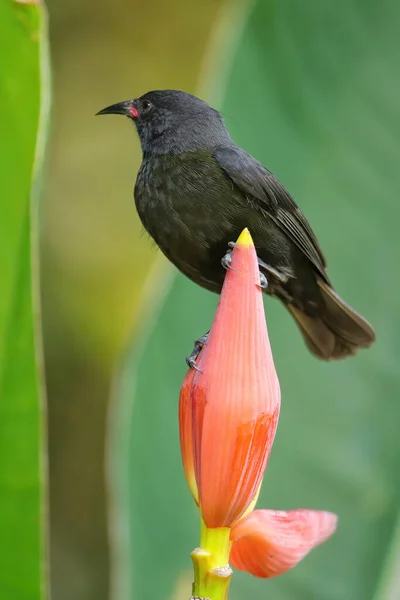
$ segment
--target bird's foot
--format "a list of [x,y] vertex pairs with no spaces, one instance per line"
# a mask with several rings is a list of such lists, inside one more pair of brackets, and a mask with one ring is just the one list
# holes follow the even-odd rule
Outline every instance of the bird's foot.
[[231,268],[232,254],[232,250],[228,250],[221,260],[221,263],[224,269],[228,270],[233,270],[232,266]]
[[232,254],[232,250],[236,247],[236,243],[232,241],[228,242],[228,250],[221,260],[221,263],[223,267],[227,270],[229,269],[232,270],[234,269],[231,266]]
[[262,260],[262,259],[258,258],[258,264],[260,268],[260,274],[262,269],[271,275],[277,280],[281,283],[286,283],[291,276],[289,273],[285,273],[269,265]]
[[[260,269],[260,283],[256,284],[259,288],[263,290],[268,288],[268,281],[266,275],[261,271],[261,267],[262,268],[277,278],[280,282],[287,282],[287,277],[272,267],[266,264],[265,262],[258,258],[258,262]],[[231,269],[232,251],[236,246],[235,242],[231,241],[228,244],[229,249],[221,260],[221,264],[226,270]]]
[[256,285],[259,289],[264,290],[268,288],[268,281],[265,275],[260,270],[259,275],[260,279],[260,283],[257,283]]
[[209,332],[200,337],[194,343],[194,347],[190,355],[186,359],[187,364],[190,369],[194,369],[200,372],[202,372],[196,364],[197,359],[203,347],[207,343]]
[[[266,263],[261,259],[257,256],[259,268],[264,270],[271,275],[281,283],[286,283],[290,277],[294,277],[290,272],[277,269]],[[232,250],[236,247],[236,243],[231,241],[227,243],[229,248],[230,248],[224,258],[229,254],[230,255]],[[260,270],[260,276],[262,274]]]

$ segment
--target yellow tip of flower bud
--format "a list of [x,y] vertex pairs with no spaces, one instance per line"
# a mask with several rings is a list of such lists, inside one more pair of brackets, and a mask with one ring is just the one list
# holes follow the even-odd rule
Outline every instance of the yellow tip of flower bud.
[[254,244],[250,233],[247,227],[242,232],[237,240],[236,244],[242,246],[247,247],[254,246]]

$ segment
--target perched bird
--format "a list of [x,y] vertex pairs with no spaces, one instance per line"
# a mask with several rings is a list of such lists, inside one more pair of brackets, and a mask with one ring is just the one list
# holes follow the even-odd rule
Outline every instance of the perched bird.
[[[132,120],[139,135],[143,156],[134,191],[136,207],[144,227],[165,255],[182,273],[204,288],[219,293],[224,279],[224,271],[221,261],[230,242],[236,239],[244,227],[248,227],[254,240],[266,293],[280,299],[295,319],[311,352],[323,360],[337,359],[355,354],[358,348],[370,346],[376,336],[368,322],[341,299],[334,290],[326,272],[325,259],[310,225],[290,195],[269,170],[249,154],[235,144],[228,132],[220,113],[195,96],[176,90],[150,91],[139,98],[118,103],[101,110],[98,114],[121,114]],[[229,253],[223,260],[224,267],[229,266]]]

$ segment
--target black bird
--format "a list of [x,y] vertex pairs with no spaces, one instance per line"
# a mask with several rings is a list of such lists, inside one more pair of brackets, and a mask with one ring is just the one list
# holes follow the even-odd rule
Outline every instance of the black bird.
[[355,354],[358,348],[370,346],[376,337],[369,323],[340,298],[334,290],[326,272],[326,261],[311,227],[290,195],[269,170],[249,154],[237,146],[229,135],[220,113],[195,96],[176,90],[150,91],[139,98],[118,103],[101,110],[98,114],[120,114],[129,117],[135,125],[140,139],[143,156],[134,191],[136,207],[144,227],[169,260],[185,275],[204,288],[219,294],[224,278],[224,270],[221,261],[230,242],[236,239],[244,227],[248,227],[252,235],[259,259],[261,271],[267,276],[267,293],[280,299],[295,319],[311,352],[323,360],[337,359]]

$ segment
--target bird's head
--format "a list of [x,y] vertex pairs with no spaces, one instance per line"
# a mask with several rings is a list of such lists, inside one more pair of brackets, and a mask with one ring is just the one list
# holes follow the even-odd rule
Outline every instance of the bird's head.
[[118,114],[126,116],[134,122],[139,135],[143,154],[153,154],[177,153],[215,147],[220,144],[229,143],[230,138],[220,113],[198,98],[188,93],[176,90],[159,90],[149,92],[138,98],[116,103],[100,111],[97,115],[110,114]]

